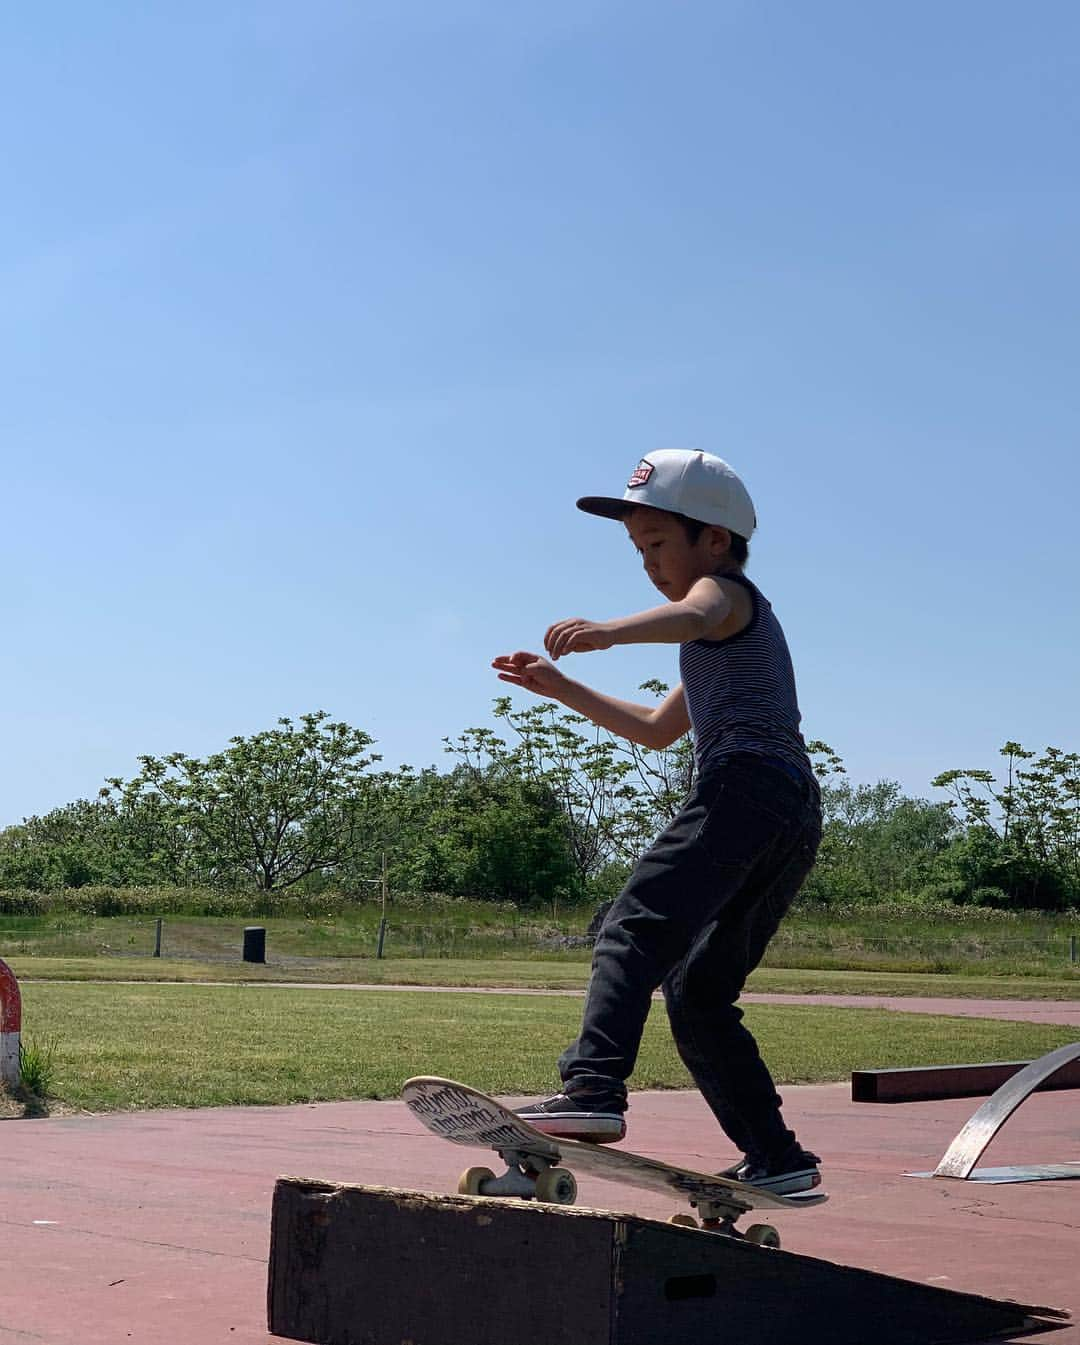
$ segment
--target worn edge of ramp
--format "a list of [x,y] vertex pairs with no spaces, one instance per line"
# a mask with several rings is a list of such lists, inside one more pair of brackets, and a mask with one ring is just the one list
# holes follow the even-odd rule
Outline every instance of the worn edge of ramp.
[[414,1191],[281,1177],[274,1190],[267,1297],[269,1331],[279,1336],[326,1345],[442,1345],[463,1340],[473,1345],[505,1345],[527,1326],[529,1337],[558,1345],[658,1345],[738,1339],[741,1345],[861,1345],[871,1336],[877,1345],[955,1345],[1054,1329],[1068,1322],[1069,1313],[942,1288],[626,1214],[502,1198],[432,1195]]

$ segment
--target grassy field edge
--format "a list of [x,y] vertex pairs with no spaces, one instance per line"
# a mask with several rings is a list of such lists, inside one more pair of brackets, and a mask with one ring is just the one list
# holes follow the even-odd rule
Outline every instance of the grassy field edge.
[[[584,990],[588,975],[587,962],[492,959],[320,959],[316,965],[272,962],[266,964],[129,957],[99,958],[12,957],[7,961],[21,982],[125,982],[266,984],[283,983],[443,986],[449,988],[543,989]],[[1069,1001],[1080,999],[1080,979],[997,975],[991,976],[764,967],[754,972],[747,986],[748,991],[802,994],[840,994]]]
[[[581,1003],[572,998],[490,994],[415,994],[380,989],[365,993],[258,986],[136,985],[37,982],[24,987],[24,1021],[28,1034],[54,1043],[53,1103],[62,1109],[97,1112],[121,1109],[280,1104],[398,1096],[403,1079],[418,1072],[458,1077],[490,1091],[517,1095],[545,1091],[558,1082],[554,1061],[577,1030]],[[750,1005],[747,1020],[780,1084],[836,1082],[858,1068],[1033,1058],[1076,1038],[1073,1028],[985,1019],[892,1013],[876,1009]],[[657,1005],[649,1019],[631,1088],[685,1088],[693,1086],[673,1047],[663,1011]]]

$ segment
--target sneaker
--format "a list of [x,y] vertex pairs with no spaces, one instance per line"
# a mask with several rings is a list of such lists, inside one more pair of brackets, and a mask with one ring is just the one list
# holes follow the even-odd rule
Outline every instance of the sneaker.
[[795,1145],[779,1162],[761,1162],[746,1158],[716,1175],[778,1195],[790,1195],[811,1190],[822,1183],[819,1169],[820,1159],[815,1155]]
[[516,1109],[514,1113],[535,1129],[554,1137],[570,1138],[595,1143],[611,1143],[622,1139],[627,1131],[622,1111],[610,1106],[596,1106],[584,1097],[577,1099],[565,1093],[560,1093]]

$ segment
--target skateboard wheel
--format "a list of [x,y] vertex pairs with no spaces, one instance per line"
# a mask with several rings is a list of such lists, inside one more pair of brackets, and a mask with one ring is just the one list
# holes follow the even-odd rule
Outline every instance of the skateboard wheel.
[[556,1167],[544,1171],[536,1177],[536,1199],[550,1203],[569,1205],[574,1203],[577,1193],[577,1184],[573,1175],[569,1170]]
[[482,1187],[486,1182],[494,1179],[494,1173],[486,1167],[472,1167],[462,1173],[458,1183],[458,1193],[468,1195],[482,1195]]
[[672,1225],[695,1228],[699,1227],[697,1220],[692,1215],[684,1213],[676,1213],[668,1218],[668,1223]]
[[780,1239],[776,1229],[772,1225],[762,1224],[753,1224],[746,1229],[744,1235],[745,1240],[759,1246],[780,1249]]

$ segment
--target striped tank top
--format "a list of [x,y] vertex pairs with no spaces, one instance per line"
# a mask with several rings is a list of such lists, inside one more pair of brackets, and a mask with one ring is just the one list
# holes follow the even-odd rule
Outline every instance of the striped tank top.
[[743,630],[721,641],[696,640],[680,644],[680,669],[694,741],[695,758],[699,774],[711,762],[736,751],[774,758],[812,779],[812,772],[802,735],[793,668],[784,633],[770,605],[753,583],[740,574],[728,573],[722,576],[746,589],[752,602],[752,618]]

